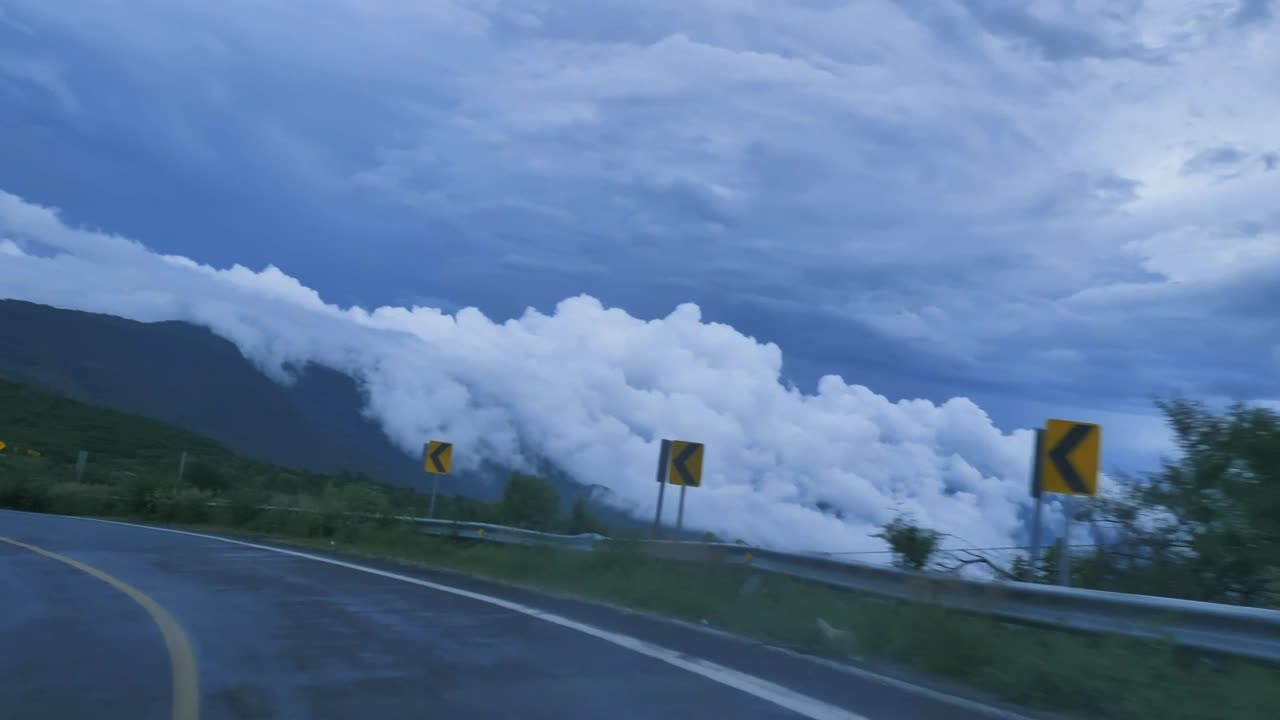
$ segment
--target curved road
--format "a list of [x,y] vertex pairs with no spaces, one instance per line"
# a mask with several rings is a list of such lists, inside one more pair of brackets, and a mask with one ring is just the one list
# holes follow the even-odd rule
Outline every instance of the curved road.
[[393,718],[695,720],[728,717],[737,720],[972,720],[1018,716],[731,637],[583,602],[545,596],[455,576],[167,530],[91,520],[0,511],[0,705],[6,718],[217,720]]

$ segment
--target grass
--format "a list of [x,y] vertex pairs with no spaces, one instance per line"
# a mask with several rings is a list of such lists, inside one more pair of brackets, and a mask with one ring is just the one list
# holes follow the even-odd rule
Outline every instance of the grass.
[[[284,501],[307,505],[316,513],[262,512],[253,507],[261,498],[249,493],[230,493],[227,507],[209,508],[209,492],[139,480],[117,484],[50,481],[48,462],[8,457],[0,470],[0,506],[49,512],[122,518],[241,533],[298,544],[327,547],[332,540],[345,551],[398,560],[590,599],[695,622],[706,621],[720,629],[823,656],[885,663],[960,682],[1023,706],[1057,710],[1088,718],[1271,719],[1280,705],[1280,669],[1243,662],[1206,660],[1161,643],[1093,636],[1004,623],[985,617],[858,596],[741,567],[703,567],[650,559],[625,543],[613,548],[587,552],[506,546],[422,535],[411,525],[389,521],[354,520],[340,513],[354,503],[377,509],[379,500],[343,489]],[[819,618],[843,633],[834,638],[819,630]]]

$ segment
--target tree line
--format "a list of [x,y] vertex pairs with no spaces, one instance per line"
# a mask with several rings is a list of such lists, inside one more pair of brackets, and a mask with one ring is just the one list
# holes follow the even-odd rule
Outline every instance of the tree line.
[[[1184,398],[1156,402],[1173,435],[1179,453],[1148,473],[1114,477],[1115,491],[1075,505],[1073,520],[1086,524],[1092,537],[1092,548],[1072,550],[1068,560],[1072,586],[1250,606],[1280,608],[1280,413],[1262,405],[1239,403],[1217,410],[1204,403]],[[889,544],[897,565],[909,569],[939,572],[955,571],[967,564],[981,563],[1004,579],[1051,583],[1057,574],[1060,546],[1049,545],[1040,562],[1034,564],[1024,554],[1005,565],[977,550],[946,559],[940,557],[943,534],[914,522],[910,517],[898,516],[876,534]]]

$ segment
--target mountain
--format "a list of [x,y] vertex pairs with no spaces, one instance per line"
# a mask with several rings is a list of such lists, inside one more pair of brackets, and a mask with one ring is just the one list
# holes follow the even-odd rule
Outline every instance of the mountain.
[[320,471],[358,470],[399,483],[420,481],[415,460],[391,445],[375,424],[359,415],[362,399],[352,378],[314,365],[305,369],[294,387],[284,387],[267,378],[230,343],[203,328],[182,322],[143,323],[106,315],[59,309],[21,301],[0,300],[0,376],[62,394],[88,403],[172,423],[214,439],[243,454],[280,465]]
[[[356,471],[382,481],[427,490],[430,486],[418,459],[393,446],[378,425],[361,414],[364,401],[356,381],[344,374],[315,364],[302,369],[295,384],[285,387],[264,376],[232,343],[197,325],[172,321],[145,323],[108,315],[56,308],[18,300],[0,300],[0,377],[87,403],[169,423],[212,439],[239,454],[267,463],[323,473]],[[497,466],[459,475],[441,484],[441,492],[492,501],[500,495],[506,470]],[[557,487],[566,505],[588,488],[551,468],[543,474]],[[601,508],[605,520],[618,526],[634,526],[642,521]],[[110,448],[91,448],[94,453],[110,453]]]

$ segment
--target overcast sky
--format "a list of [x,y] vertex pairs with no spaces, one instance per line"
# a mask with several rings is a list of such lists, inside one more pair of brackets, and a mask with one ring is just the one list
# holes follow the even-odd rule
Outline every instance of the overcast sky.
[[[845,408],[841,427],[805,412],[863,386],[893,401],[971,399],[973,432],[991,434],[971,450],[930,436],[935,459],[956,451],[987,476],[1025,485],[1014,461],[970,458],[1020,440],[1016,431],[1055,416],[1104,423],[1107,468],[1142,470],[1169,446],[1149,401],[1174,392],[1207,399],[1280,399],[1280,42],[1280,19],[1269,1],[1081,0],[1054,2],[769,0],[391,0],[67,2],[0,0],[0,238],[0,294],[135,316],[192,318],[245,343],[235,313],[270,311],[225,289],[234,273],[197,295],[160,255],[179,255],[211,268],[280,268],[250,281],[294,287],[276,301],[367,330],[334,307],[478,308],[494,328],[532,307],[562,327],[544,338],[543,359],[560,358],[582,332],[614,332],[583,366],[643,365],[650,372],[713,368],[734,389],[681,390],[742,425],[785,402],[789,430],[832,445],[867,438],[851,414],[884,427],[878,404]],[[670,397],[651,418],[618,421],[638,438],[669,427],[730,443],[721,472],[758,472],[785,441],[760,429],[693,428]],[[698,328],[651,346],[634,339],[685,302],[697,304]],[[856,448],[818,452],[833,472],[871,472]],[[94,248],[108,236],[70,230],[86,226],[145,245],[122,255]],[[411,448],[423,422],[387,413],[383,422]],[[530,433],[520,400],[500,412],[513,432]],[[291,351],[312,358],[338,352],[308,336]],[[99,278],[128,260],[135,286]],[[477,351],[532,352],[509,336]],[[658,363],[617,355],[619,347],[666,356]],[[111,295],[134,287],[156,293],[127,302]],[[487,381],[459,360],[457,382]],[[662,382],[625,376],[624,387],[653,389]],[[614,406],[588,401],[582,423]],[[904,468],[895,483],[925,482]],[[608,453],[578,468],[609,467]],[[494,378],[517,370],[488,362]],[[828,373],[844,381],[818,389]]]

